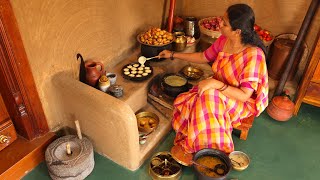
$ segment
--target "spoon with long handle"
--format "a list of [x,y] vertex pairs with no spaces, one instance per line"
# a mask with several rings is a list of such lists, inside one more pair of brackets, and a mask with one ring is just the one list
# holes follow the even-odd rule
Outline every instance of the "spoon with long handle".
[[231,161],[234,163],[239,164],[237,165],[241,167],[241,163],[237,161],[235,161],[235,160],[231,158]]
[[138,62],[142,65],[144,65],[144,63],[148,60],[155,58],[159,58],[159,56],[153,56],[155,57],[146,58],[145,56],[141,56],[138,58]]
[[[214,172],[219,175],[224,175],[226,171],[226,166],[221,164],[214,165],[216,166],[213,168],[211,168],[202,164],[200,164],[194,161],[191,161],[194,165],[199,166]],[[218,169],[224,170],[223,171],[222,173],[217,171],[219,170]]]

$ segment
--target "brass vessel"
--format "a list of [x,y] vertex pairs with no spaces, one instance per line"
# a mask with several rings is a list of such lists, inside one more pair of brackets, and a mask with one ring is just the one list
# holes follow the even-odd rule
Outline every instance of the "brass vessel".
[[174,160],[169,152],[159,152],[152,157],[150,162],[149,165],[149,173],[153,180],[177,180],[181,177],[182,173],[182,169],[180,164]]
[[184,32],[176,32],[174,33],[175,39],[173,44],[174,48],[174,51],[180,52],[184,50],[186,48],[187,44],[187,38],[185,36]]

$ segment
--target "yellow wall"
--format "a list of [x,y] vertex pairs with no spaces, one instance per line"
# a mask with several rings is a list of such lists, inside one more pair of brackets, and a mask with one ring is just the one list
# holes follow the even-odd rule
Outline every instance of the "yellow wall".
[[[150,26],[160,26],[163,13],[167,14],[169,4],[169,0],[34,0],[30,1],[24,0],[11,0],[22,38],[39,94],[48,122],[50,129],[56,128],[62,122],[56,122],[55,114],[49,109],[55,106],[48,103],[54,92],[50,91],[50,87],[47,82],[55,74],[60,71],[72,70],[74,79],[78,77],[79,63],[76,59],[76,53],[80,52],[86,59],[92,59],[103,62],[106,65],[111,67],[118,62],[125,56],[131,53],[138,45],[136,39],[136,35]],[[247,3],[254,8],[257,23],[263,27],[269,30],[276,35],[282,33],[295,33],[297,34],[311,0],[272,0],[268,1],[256,0],[230,1],[232,0],[217,1],[211,0],[177,0],[176,9],[176,14],[184,16],[191,16],[202,17],[222,15],[229,5],[238,2]],[[310,32],[308,33],[307,42],[309,46],[313,46],[320,24],[319,9],[312,24]]]

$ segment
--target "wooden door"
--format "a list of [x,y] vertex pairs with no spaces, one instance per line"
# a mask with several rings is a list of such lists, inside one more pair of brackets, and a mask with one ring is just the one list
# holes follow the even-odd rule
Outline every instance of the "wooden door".
[[14,14],[9,0],[0,0],[0,88],[0,92],[2,95],[3,101],[19,135],[20,135],[29,140],[31,140],[46,134],[49,130],[35,84],[24,47],[22,41]]
[[15,129],[8,112],[6,107],[3,101],[1,94],[0,95],[0,151],[10,145],[11,143],[17,139],[17,137]]
[[320,93],[319,95],[320,89],[320,31],[318,34],[318,39],[317,43],[314,48],[313,53],[307,67],[306,68],[302,81],[299,86],[298,93],[296,97],[295,104],[294,115],[297,115],[299,111],[302,102],[303,103],[307,103],[316,106],[320,107]]

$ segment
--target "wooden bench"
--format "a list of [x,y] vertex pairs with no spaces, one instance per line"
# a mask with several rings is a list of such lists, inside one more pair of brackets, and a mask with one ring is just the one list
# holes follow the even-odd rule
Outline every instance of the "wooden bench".
[[242,140],[246,140],[248,135],[249,129],[251,128],[254,121],[254,116],[249,116],[251,117],[246,118],[241,121],[242,122],[241,125],[233,129],[241,130],[240,131],[240,139]]

